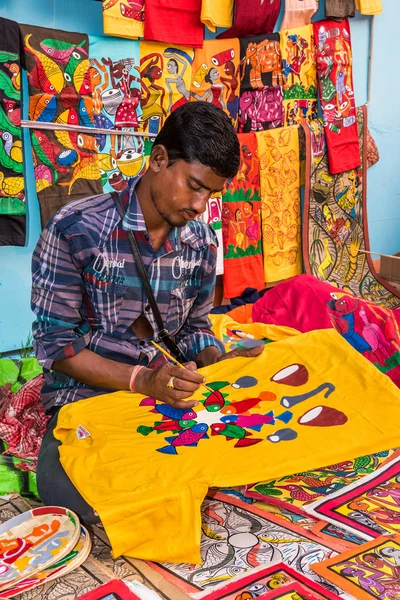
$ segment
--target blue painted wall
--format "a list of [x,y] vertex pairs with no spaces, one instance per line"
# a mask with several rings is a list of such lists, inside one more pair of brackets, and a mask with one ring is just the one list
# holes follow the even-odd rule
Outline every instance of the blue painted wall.
[[[369,120],[370,128],[378,144],[381,161],[369,171],[368,192],[368,211],[371,247],[375,251],[392,254],[400,249],[400,116],[397,103],[393,100],[400,95],[400,80],[388,58],[395,56],[395,45],[399,8],[398,0],[384,0],[384,14],[375,18],[375,33],[372,101]],[[28,233],[27,246],[23,248],[0,247],[0,353],[21,348],[27,340],[33,319],[29,304],[30,290],[30,267],[31,255],[40,233],[39,210],[34,186],[32,162],[29,157],[26,163],[26,184],[28,200]],[[102,35],[101,3],[90,0],[0,0],[0,15],[17,21],[41,26]],[[367,99],[367,86],[370,18],[358,15],[351,24],[353,46],[355,89],[357,104],[363,104]],[[320,9],[315,18],[323,18],[324,0],[320,0]]]

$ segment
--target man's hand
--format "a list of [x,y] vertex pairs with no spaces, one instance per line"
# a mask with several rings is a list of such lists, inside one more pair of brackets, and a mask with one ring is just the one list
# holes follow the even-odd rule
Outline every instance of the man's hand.
[[[135,379],[135,391],[146,396],[148,396],[164,402],[175,408],[192,408],[198,404],[196,400],[187,401],[199,388],[201,384],[205,382],[205,378],[196,371],[197,365],[193,362],[185,363],[185,368],[183,369],[169,363],[163,365],[154,370],[146,368],[141,369],[138,373]],[[167,386],[173,376],[173,389]]]
[[239,357],[243,357],[252,358],[258,356],[262,353],[264,349],[264,345],[259,345],[261,346],[257,346],[250,348],[238,348],[220,356],[215,362],[220,362],[224,360]]

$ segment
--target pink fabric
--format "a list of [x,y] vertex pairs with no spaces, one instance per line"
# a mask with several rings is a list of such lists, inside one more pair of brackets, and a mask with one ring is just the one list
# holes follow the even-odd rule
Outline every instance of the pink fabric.
[[354,296],[326,282],[320,281],[310,275],[300,275],[277,285],[254,304],[252,316],[254,322],[288,326],[303,332],[321,329],[335,328],[351,345],[391,378],[396,385],[400,388],[400,311],[383,308]]
[[301,27],[310,23],[312,16],[318,11],[318,4],[317,0],[285,0],[285,11],[282,23],[280,27],[280,30]]

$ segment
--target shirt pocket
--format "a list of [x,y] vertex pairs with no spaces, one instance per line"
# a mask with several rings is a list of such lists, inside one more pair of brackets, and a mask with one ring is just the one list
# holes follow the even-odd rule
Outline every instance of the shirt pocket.
[[184,325],[188,317],[189,313],[195,302],[198,295],[198,290],[191,287],[182,286],[172,289],[170,293],[171,296],[167,314],[167,319],[165,325],[170,334],[176,334]]
[[117,327],[120,313],[127,290],[127,286],[114,283],[106,283],[92,278],[91,281],[87,281],[85,286],[91,310],[88,310],[88,319],[94,329],[100,330],[106,333],[113,333]]

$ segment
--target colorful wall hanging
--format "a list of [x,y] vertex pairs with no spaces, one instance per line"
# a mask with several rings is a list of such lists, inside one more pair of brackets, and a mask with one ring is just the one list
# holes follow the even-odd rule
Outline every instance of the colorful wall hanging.
[[201,13],[201,20],[206,27],[211,31],[215,33],[217,27],[228,28],[232,26],[233,18],[234,0],[221,0],[217,2],[214,0],[202,0]]
[[202,47],[204,36],[204,27],[201,21],[201,0],[176,0],[172,3],[167,0],[145,0],[145,10],[146,16],[144,26],[144,38],[147,40],[163,42],[173,45],[189,46],[193,48]]
[[280,37],[282,61],[284,110],[284,125],[292,125],[316,118],[318,114],[317,89],[317,77],[313,25],[307,25],[296,30],[288,29],[280,30]]
[[302,271],[302,262],[300,232],[300,172],[299,149],[299,131],[297,126],[281,128],[257,134],[258,150],[260,165],[260,182],[263,243],[264,276],[266,283],[289,278]]
[[[323,582],[311,569],[311,565],[315,562],[324,560],[344,550],[339,544],[323,542],[315,536],[304,529],[284,521],[276,516],[219,493],[214,493],[207,496],[202,506],[202,524],[201,549],[203,562],[201,566],[185,564],[174,565],[169,563],[160,564],[150,563],[164,577],[185,593],[196,598],[212,591],[218,583],[227,581],[234,576],[245,576],[247,572],[253,573],[253,569],[262,566],[271,566],[271,562],[285,563],[305,578],[310,578],[317,582]],[[330,586],[331,590],[336,590],[336,586]]]
[[239,67],[240,50],[238,39],[204,41],[203,49],[196,49],[192,69],[191,100],[205,101],[209,102],[224,110],[232,120],[232,122],[236,127],[239,104],[239,86],[240,82]]
[[212,228],[216,235],[218,241],[216,271],[216,275],[222,275],[224,272],[223,238],[222,235],[222,196],[220,193],[209,199],[206,211],[201,215],[201,219]]
[[333,176],[329,173],[325,142],[324,129],[318,120],[304,126],[306,138],[305,152],[306,156],[306,179],[303,227],[303,251],[305,270],[319,279],[328,281],[342,290],[390,309],[400,307],[400,300],[397,292],[377,276],[371,258],[362,251],[369,250],[368,223],[366,208],[366,189],[367,177],[365,143],[367,120],[366,106],[357,110],[357,117],[362,163],[360,168]]
[[280,29],[288,29],[301,27],[310,23],[312,16],[318,11],[318,0],[285,0],[285,11],[282,23]]
[[269,0],[269,2],[260,2],[260,0],[235,0],[234,17],[234,23],[232,27],[217,36],[219,39],[241,37],[251,36],[259,34],[273,33],[278,18],[281,6],[281,0]]
[[190,48],[179,48],[174,46],[148,42],[140,42],[140,65],[142,94],[141,99],[142,112],[141,121],[141,130],[151,133],[158,133],[169,113],[190,100],[190,88],[192,73],[192,64],[194,51]]
[[368,541],[381,535],[400,533],[400,493],[398,487],[400,476],[400,457],[381,467],[372,473],[331,494],[326,498],[317,500],[306,507],[306,512],[317,518],[322,519],[347,530],[356,535]]
[[334,19],[340,21],[345,18],[355,16],[355,0],[325,0],[325,17],[328,19]]
[[[347,460],[343,462],[277,479],[258,483],[247,487],[245,495],[274,505],[287,507],[297,513],[304,514],[305,506],[309,505],[319,499],[323,499],[327,496],[362,478],[368,473],[372,473],[394,452],[390,450],[371,455],[364,456],[351,460]],[[317,518],[326,518],[320,516]]]
[[[93,126],[93,116],[92,87],[90,77],[90,66],[88,56],[88,38],[85,34],[65,32],[26,25],[20,26],[24,49],[29,88],[29,119],[33,121],[59,123],[66,125],[76,125]],[[37,129],[31,129],[32,150],[37,193],[40,206],[42,227],[65,204],[71,200],[92,196],[102,192],[97,153],[98,143],[93,135],[62,130],[48,131],[40,130],[40,123]]]
[[[210,486],[229,487],[308,470],[315,464],[339,462],[352,455],[359,456],[399,445],[400,391],[347,344],[335,331],[328,330],[296,336],[268,346],[268,367],[262,354],[254,359],[237,358],[217,363],[202,370],[213,393],[200,388],[194,397],[199,403],[193,410],[173,409],[152,399],[125,392],[104,395],[64,406],[60,411],[55,436],[61,441],[60,454],[62,464],[68,475],[89,504],[98,512],[112,544],[114,555],[126,554],[139,558],[172,562],[200,563],[198,532],[200,523],[200,505]],[[109,455],[119,452],[121,469],[117,471],[109,461]],[[76,431],[81,426],[90,433],[90,437],[77,436]],[[111,492],[104,496],[105,480]],[[342,360],[339,370],[336,359],[339,354]],[[114,403],[118,401],[119,411],[115,414]],[[230,463],[235,469],[225,469]],[[160,472],[164,478],[160,486]],[[177,514],[181,520],[177,528]]]
[[[252,317],[254,321],[262,323],[287,326],[303,332],[319,329],[335,328],[352,346],[384,373],[400,388],[400,311],[389,309],[356,297],[348,292],[342,292],[335,286],[309,275],[300,275],[287,282],[281,282],[253,304]],[[368,297],[375,299],[372,292]]]
[[382,14],[382,0],[356,0],[356,9],[360,10],[361,14],[368,15],[373,15]]
[[[132,128],[138,131],[141,112],[140,101],[141,96],[140,77],[140,55],[139,42],[124,40],[113,40],[102,37],[90,36],[90,71],[93,93],[93,115],[95,127],[106,129],[117,129]],[[145,167],[144,150],[144,143],[141,137],[98,134],[96,138],[98,149],[98,160],[104,192],[121,191],[126,188],[129,178],[139,175]]]
[[259,162],[257,152],[257,141],[254,133],[238,134],[241,152],[241,164],[237,176],[233,179],[227,182],[223,196],[222,213],[222,224],[224,263],[225,267],[223,280],[224,294],[225,298],[233,298],[241,295],[247,286],[260,290],[264,288],[264,279],[262,253],[261,224],[261,207],[259,191]]
[[26,231],[26,206],[22,146],[22,132],[20,127],[21,111],[20,41],[19,27],[16,22],[0,17],[0,36],[1,40],[0,59],[0,215],[0,246],[6,245],[21,246],[25,245]]
[[144,8],[145,0],[103,0],[102,6],[103,14],[103,30],[106,35],[135,39],[143,37],[144,33],[144,23],[145,15]]
[[283,124],[282,64],[279,33],[269,34],[240,39],[241,76],[239,108],[239,120],[238,129],[239,133],[254,132],[279,127]]
[[312,595],[315,600],[339,600],[339,597],[309,578],[281,562],[272,566],[252,569],[250,573],[245,573],[237,577],[227,584],[225,583],[218,585],[209,592],[200,592],[191,596],[197,600],[249,600],[260,597],[270,598],[269,594],[276,590],[285,591],[288,585],[299,584],[301,587],[301,591],[305,591]]
[[329,170],[331,174],[337,174],[359,167],[361,163],[359,141],[356,119],[356,107],[354,95],[352,67],[352,53],[350,31],[350,26],[347,19],[340,22],[326,20],[313,23],[316,48],[319,95],[323,114],[329,162]]
[[377,539],[318,564],[313,565],[313,570],[334,584],[339,586],[357,600],[390,599],[398,598],[400,593],[400,536],[389,537],[383,536]]

